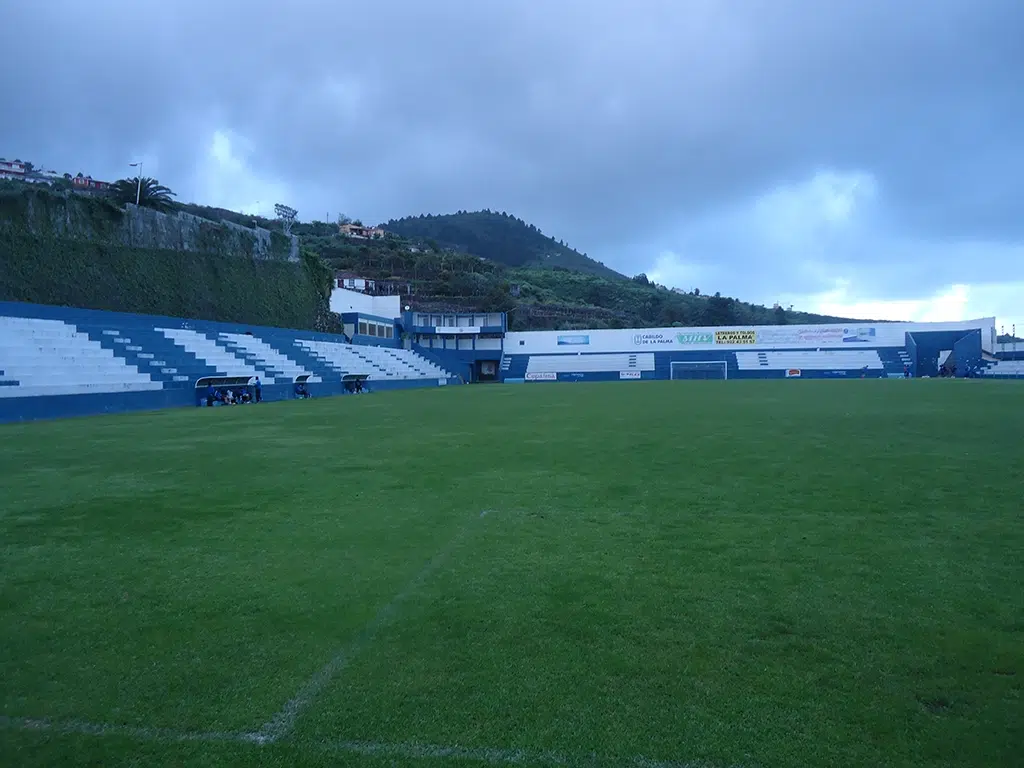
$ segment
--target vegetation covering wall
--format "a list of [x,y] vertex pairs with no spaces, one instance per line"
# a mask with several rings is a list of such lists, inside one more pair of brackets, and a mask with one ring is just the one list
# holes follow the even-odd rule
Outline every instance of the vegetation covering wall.
[[[210,228],[196,250],[124,245],[127,213],[103,200],[41,192],[0,190],[0,299],[96,309],[329,331],[337,331],[337,317],[328,312],[331,272],[315,253],[303,252],[297,262],[289,259],[290,242],[283,235],[276,254],[258,258],[232,235],[219,236],[223,229]],[[138,231],[131,237],[147,237],[161,243],[160,236]]]
[[44,187],[9,182],[0,186],[0,221],[11,222],[33,233],[46,237],[69,237],[132,247],[243,254],[257,258],[298,260],[298,241],[279,232],[243,226],[233,221],[215,221],[183,211],[163,212],[130,204],[124,208],[103,197],[52,191]]

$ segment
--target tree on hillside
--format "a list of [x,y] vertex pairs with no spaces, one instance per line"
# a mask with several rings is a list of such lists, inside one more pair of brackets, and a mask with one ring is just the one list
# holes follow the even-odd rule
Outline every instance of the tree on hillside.
[[120,204],[135,203],[137,199],[139,205],[157,210],[168,210],[173,204],[172,198],[176,196],[174,192],[151,177],[131,178],[120,179],[111,186],[111,197]]
[[710,299],[705,309],[705,316],[706,324],[715,326],[730,325],[735,323],[737,319],[735,313],[735,301],[731,298],[725,298],[716,292],[715,296]]

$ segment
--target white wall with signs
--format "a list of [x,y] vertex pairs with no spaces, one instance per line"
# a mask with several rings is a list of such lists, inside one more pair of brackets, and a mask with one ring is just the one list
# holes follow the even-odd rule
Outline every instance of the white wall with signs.
[[574,354],[596,352],[725,350],[787,348],[903,347],[907,331],[950,331],[981,329],[983,348],[990,352],[993,341],[995,318],[943,323],[863,323],[775,326],[738,326],[707,328],[672,328],[613,330],[512,332],[505,334],[504,354]]

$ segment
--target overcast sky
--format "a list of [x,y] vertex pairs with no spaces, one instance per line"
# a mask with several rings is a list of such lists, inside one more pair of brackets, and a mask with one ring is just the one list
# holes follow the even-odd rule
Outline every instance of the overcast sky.
[[33,161],[46,168],[110,179],[128,175],[135,160],[186,200],[268,214],[276,201],[290,203],[305,220],[345,214],[375,222],[402,215],[486,208],[509,211],[628,275],[643,272],[665,284],[833,313],[918,320],[957,319],[994,314],[1004,323],[1024,321],[1024,0],[336,0],[332,2],[248,0],[7,0],[2,13],[0,155]]

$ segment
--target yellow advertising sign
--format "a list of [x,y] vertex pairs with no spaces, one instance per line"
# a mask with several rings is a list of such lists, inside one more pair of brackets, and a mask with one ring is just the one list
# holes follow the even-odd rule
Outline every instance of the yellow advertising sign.
[[716,331],[714,335],[715,344],[740,345],[751,345],[756,344],[757,336],[757,332],[753,329],[749,330],[738,330]]

